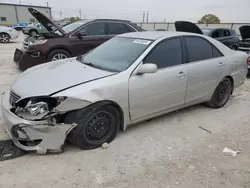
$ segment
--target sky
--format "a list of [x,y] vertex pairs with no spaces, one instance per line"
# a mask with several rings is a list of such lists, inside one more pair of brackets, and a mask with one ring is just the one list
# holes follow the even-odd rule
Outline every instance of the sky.
[[80,16],[80,8],[81,10],[81,17],[89,19],[102,18],[109,18],[126,19],[139,22],[143,20],[143,11],[149,12],[149,21],[152,22],[156,21],[161,22],[165,21],[168,22],[172,22],[178,20],[184,20],[196,22],[205,14],[214,14],[218,16],[222,22],[230,23],[235,22],[250,23],[250,0],[239,0],[238,2],[235,0],[0,0],[0,2],[9,3],[16,3],[29,4],[42,6],[46,6],[47,1],[52,8],[52,15],[54,19],[58,19],[66,17],[76,16]]

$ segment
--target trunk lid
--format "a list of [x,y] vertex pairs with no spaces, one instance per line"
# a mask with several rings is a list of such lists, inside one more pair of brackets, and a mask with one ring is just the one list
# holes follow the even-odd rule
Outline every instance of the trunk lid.
[[185,21],[176,21],[175,24],[176,31],[182,32],[186,32],[200,34],[204,35],[203,34],[203,33],[201,29],[195,24],[191,22]]

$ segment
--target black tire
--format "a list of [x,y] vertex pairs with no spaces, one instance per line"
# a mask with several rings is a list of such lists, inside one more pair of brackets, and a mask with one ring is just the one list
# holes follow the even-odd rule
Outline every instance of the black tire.
[[[51,51],[47,57],[47,61],[49,62],[50,61],[54,61],[53,58],[57,55],[62,54],[67,58],[71,57],[71,56],[67,51],[62,49],[57,49],[59,50],[53,50],[52,53]],[[63,58],[61,59],[66,59],[64,58]]]
[[38,35],[38,32],[35,30],[33,29],[29,31],[29,36],[32,36],[33,37]]
[[238,49],[237,45],[233,45],[232,44],[231,49],[237,51]]
[[10,42],[10,36],[6,33],[0,33],[0,43],[4,43],[5,44]]
[[210,101],[206,103],[209,107],[214,108],[220,108],[224,106],[228,101],[233,90],[233,85],[230,80],[231,79],[225,78],[224,78],[219,84],[215,90],[212,97]]
[[76,123],[77,125],[68,135],[67,139],[73,144],[77,146],[82,149],[92,149],[100,147],[105,142],[109,143],[113,141],[118,133],[121,120],[119,112],[114,106],[107,104],[95,104],[84,109],[75,111],[70,113],[66,115],[64,123]]

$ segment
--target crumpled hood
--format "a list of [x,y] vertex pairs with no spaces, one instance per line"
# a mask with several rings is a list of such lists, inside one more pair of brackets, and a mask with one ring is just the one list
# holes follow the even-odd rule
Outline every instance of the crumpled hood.
[[68,59],[52,62],[47,63],[33,67],[22,73],[13,83],[11,87],[11,90],[22,98],[30,97],[35,96],[40,96],[51,95],[51,94],[68,88],[72,86],[102,78],[108,76],[115,74],[116,73],[105,71],[91,67],[80,62],[74,58]]

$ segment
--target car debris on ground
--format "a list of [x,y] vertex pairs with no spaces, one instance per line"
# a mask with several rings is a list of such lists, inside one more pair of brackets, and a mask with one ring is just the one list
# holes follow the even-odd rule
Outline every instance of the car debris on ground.
[[223,151],[224,155],[229,156],[233,156],[234,157],[242,151],[238,150],[234,150],[230,148],[226,147],[223,149]]
[[15,145],[12,140],[3,140],[1,141],[0,142],[0,161],[3,161],[12,159],[23,156],[23,155],[27,154],[27,152],[21,149],[16,146]]

